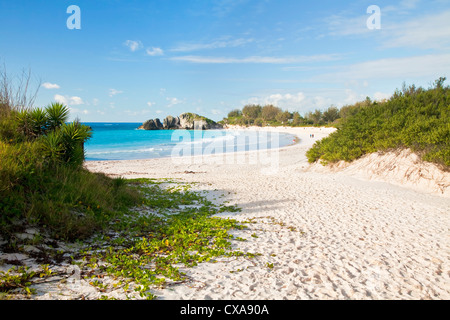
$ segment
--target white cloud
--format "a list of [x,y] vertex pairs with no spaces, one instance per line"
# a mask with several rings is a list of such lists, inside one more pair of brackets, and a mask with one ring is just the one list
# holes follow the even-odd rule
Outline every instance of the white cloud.
[[305,98],[305,95],[301,92],[300,92],[296,94],[273,94],[268,97],[267,96],[266,102],[271,104],[280,105],[298,104],[302,102]]
[[267,57],[255,56],[243,58],[214,57],[196,56],[186,56],[174,57],[170,59],[176,61],[181,61],[194,63],[207,64],[241,64],[245,63],[268,64],[281,64],[314,62],[318,62],[338,60],[339,56],[336,54],[321,54],[323,55],[304,56],[282,57]]
[[85,104],[81,97],[75,96],[70,97],[68,96],[64,96],[57,94],[54,96],[54,100],[65,105],[73,106],[77,105],[81,105]]
[[126,46],[130,49],[130,51],[134,52],[142,48],[143,46],[142,42],[140,41],[127,40],[124,44]]
[[248,0],[215,0],[211,2],[214,4],[212,5],[214,5],[212,10],[213,14],[221,18],[225,17],[226,16],[232,12],[237,7],[242,5],[243,4],[247,3]]
[[74,96],[75,97],[70,97],[69,100],[69,105],[80,105],[84,104],[84,102],[80,97]]
[[389,6],[381,9],[382,18],[381,30],[375,32],[367,28],[366,23],[369,16],[365,15],[352,16],[346,15],[333,15],[326,18],[325,21],[331,36],[351,36],[370,37],[377,40],[381,44],[382,48],[395,48],[400,47],[426,49],[446,49],[450,48],[450,11],[448,10],[438,13],[421,16],[407,14],[409,11],[415,9],[419,1],[413,0],[406,0],[401,2],[398,6]]
[[276,93],[260,97],[253,97],[249,99],[242,101],[243,105],[251,104],[255,104],[264,105],[271,104],[279,107],[283,109],[296,110],[302,105],[305,99],[305,95],[302,91],[294,94],[287,93],[285,94]]
[[169,101],[169,105],[167,107],[169,108],[175,105],[181,104],[185,102],[181,100],[178,100],[180,99],[174,97],[172,98],[169,97],[165,99],[168,101]]
[[225,113],[221,110],[217,109],[212,109],[211,112],[213,115],[221,115]]
[[356,102],[364,100],[365,96],[363,94],[359,94],[353,90],[347,89],[345,91],[346,96],[344,100],[343,99],[343,104],[347,104],[348,105],[356,103]]
[[150,111],[146,109],[142,109],[144,110],[134,111],[130,110],[126,110],[123,112],[130,116],[146,115],[146,114],[150,113]]
[[444,76],[450,74],[450,54],[431,54],[422,56],[395,58],[390,58],[374,60],[339,67],[333,72],[315,76],[310,78],[313,81],[342,82],[356,80],[362,80],[379,79],[383,80],[392,79],[399,79],[402,81],[413,78],[432,78],[436,79],[440,76]]
[[412,9],[416,8],[417,4],[421,1],[419,0],[402,0],[400,4],[401,6],[402,7],[408,9]]
[[42,86],[43,87],[46,89],[60,89],[60,86],[58,84],[54,84],[47,82],[45,83],[43,83]]
[[404,22],[387,26],[383,46],[388,48],[397,47],[408,47],[424,49],[435,49],[450,48],[450,11],[446,11],[438,14],[430,15]]
[[161,48],[157,47],[153,47],[150,49],[149,47],[146,51],[147,55],[152,56],[159,56],[164,55],[164,51]]
[[112,97],[118,94],[120,94],[124,92],[122,91],[121,91],[114,89],[109,89],[109,96]]
[[177,52],[187,52],[200,50],[213,49],[233,47],[240,47],[244,45],[249,43],[254,42],[254,39],[248,39],[241,38],[232,40],[225,39],[221,39],[207,43],[194,43],[184,44],[177,47],[170,51]]
[[153,102],[149,102],[151,101],[147,102],[147,105],[150,107],[154,106],[156,104]]
[[375,92],[373,96],[373,99],[377,101],[382,101],[382,100],[391,98],[392,94],[390,94],[379,92]]
[[68,102],[67,98],[61,95],[57,94],[54,97],[54,99],[55,101],[63,104],[66,105],[68,104]]
[[326,18],[325,20],[328,26],[329,34],[333,36],[347,36],[354,35],[373,34],[373,31],[367,28],[367,23],[368,15],[362,15],[355,17],[351,17],[340,15],[334,15]]

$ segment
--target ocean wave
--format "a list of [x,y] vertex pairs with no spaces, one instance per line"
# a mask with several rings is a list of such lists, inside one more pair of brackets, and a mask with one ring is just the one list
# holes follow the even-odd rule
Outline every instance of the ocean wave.
[[127,153],[141,153],[159,151],[164,151],[164,149],[160,148],[142,148],[140,149],[136,149],[126,150],[128,149],[122,150],[110,150],[100,151],[96,151],[90,152],[92,151],[87,150],[86,154],[89,156],[96,155],[112,154]]
[[239,135],[238,133],[237,135],[231,134],[227,134],[227,135],[208,137],[201,138],[200,140],[186,141],[179,142],[178,144],[187,145],[197,145],[211,143],[217,143],[226,141],[230,141],[236,139]]

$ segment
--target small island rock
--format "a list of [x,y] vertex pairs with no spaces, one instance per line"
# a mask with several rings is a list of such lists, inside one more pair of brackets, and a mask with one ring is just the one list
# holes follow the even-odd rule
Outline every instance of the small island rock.
[[222,125],[217,123],[212,120],[194,113],[184,113],[177,117],[169,116],[164,119],[162,124],[159,119],[151,119],[143,123],[143,125],[139,127],[139,129],[146,130],[176,130],[178,129],[195,130],[224,129]]

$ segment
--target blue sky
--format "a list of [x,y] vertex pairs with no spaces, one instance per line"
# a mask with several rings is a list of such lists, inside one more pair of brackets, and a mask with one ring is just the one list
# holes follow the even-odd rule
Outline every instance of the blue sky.
[[[271,104],[303,114],[314,109],[324,109],[332,105],[340,106],[361,100],[368,96],[375,100],[388,97],[404,83],[427,87],[440,76],[450,77],[450,0],[353,1],[247,0],[192,0],[186,1],[88,0],[57,1],[22,0],[0,2],[0,63],[5,64],[8,74],[18,74],[24,69],[31,69],[36,84],[42,82],[35,106],[44,106],[53,101],[63,102],[70,107],[72,118],[78,117],[83,121],[116,122],[142,122],[148,119],[187,112],[195,112],[220,121],[230,111],[250,103]],[[71,4],[80,7],[81,30],[67,29],[67,9]],[[370,16],[366,10],[371,4],[381,8],[381,29],[369,29],[366,23]]]

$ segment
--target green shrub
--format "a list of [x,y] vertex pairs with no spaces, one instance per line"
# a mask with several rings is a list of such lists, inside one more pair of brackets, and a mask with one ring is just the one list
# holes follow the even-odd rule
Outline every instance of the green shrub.
[[341,121],[337,131],[321,141],[317,142],[307,153],[309,162],[321,161],[327,163],[341,160],[352,161],[366,154],[381,150],[385,150],[401,148],[409,148],[421,155],[424,160],[440,164],[448,168],[450,164],[450,88],[442,85],[444,77],[436,82],[436,86],[427,90],[411,86],[395,93],[391,99],[383,103],[371,102],[366,101],[363,107],[360,103],[345,109],[346,115]]
[[45,108],[23,108],[19,110],[3,103],[0,113],[0,232],[8,239],[14,221],[37,224],[43,226],[54,236],[72,240],[88,236],[105,225],[115,215],[140,202],[142,198],[136,189],[127,185],[120,179],[113,179],[101,174],[91,173],[82,167],[84,159],[83,143],[91,137],[91,129],[77,121],[66,123],[70,109],[60,104],[54,103]]

